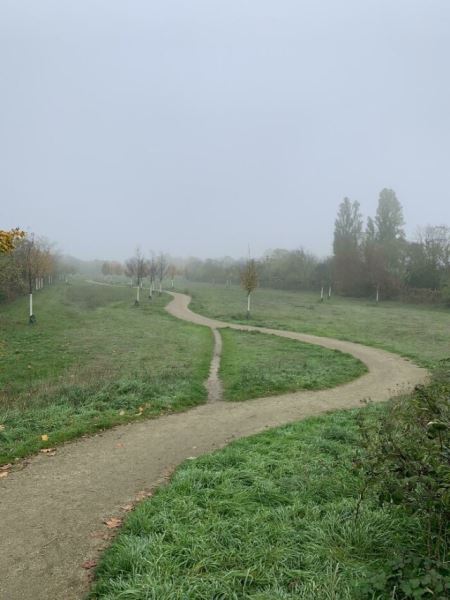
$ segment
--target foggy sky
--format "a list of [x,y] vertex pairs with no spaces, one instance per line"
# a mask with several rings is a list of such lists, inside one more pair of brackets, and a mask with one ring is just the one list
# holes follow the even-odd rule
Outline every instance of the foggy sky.
[[450,223],[450,2],[446,0],[183,0],[0,0],[0,229],[19,225],[51,238],[65,252],[84,258],[122,259],[132,254],[137,244],[176,255],[243,256],[249,244],[255,256],[269,248],[302,246],[322,256],[331,251],[333,224],[339,202],[346,196],[360,201],[365,215],[374,214],[379,191],[384,187],[394,188],[404,208],[408,235],[412,235],[418,225]]

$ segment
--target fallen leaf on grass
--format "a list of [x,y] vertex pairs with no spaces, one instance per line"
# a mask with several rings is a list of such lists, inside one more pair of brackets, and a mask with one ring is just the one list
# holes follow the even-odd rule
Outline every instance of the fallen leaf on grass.
[[41,434],[41,440],[44,441],[48,441],[49,438],[47,434],[43,434],[42,436]]
[[119,413],[120,416],[124,416],[125,414],[125,410],[120,410]]
[[110,529],[112,529],[119,528],[122,524],[122,518],[112,517],[111,518],[104,520],[105,525]]
[[5,429],[5,425],[1,424],[0,425],[0,431],[4,431]]
[[82,568],[88,570],[93,568],[97,566],[97,561],[95,560],[85,560],[81,565]]

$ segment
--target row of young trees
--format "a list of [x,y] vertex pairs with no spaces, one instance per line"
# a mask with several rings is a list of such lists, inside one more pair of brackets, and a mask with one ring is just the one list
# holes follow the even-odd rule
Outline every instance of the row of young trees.
[[32,233],[26,233],[18,229],[8,231],[0,230],[0,301],[9,301],[20,295],[29,293],[29,322],[35,322],[35,316],[33,310],[33,293],[47,285],[51,285],[55,279],[65,277],[66,273],[65,265],[54,251],[48,241],[43,238],[39,238]]
[[103,275],[107,276],[116,275],[124,275],[130,279],[131,285],[136,284],[136,296],[135,305],[139,305],[140,299],[140,292],[143,287],[146,279],[148,283],[148,296],[151,300],[158,286],[158,293],[161,294],[163,281],[168,275],[171,280],[171,287],[174,288],[174,280],[177,270],[174,264],[169,262],[168,256],[162,252],[157,255],[152,252],[150,258],[146,258],[138,246],[134,256],[125,261],[124,266],[120,262],[112,261],[105,261],[102,266],[101,270]]

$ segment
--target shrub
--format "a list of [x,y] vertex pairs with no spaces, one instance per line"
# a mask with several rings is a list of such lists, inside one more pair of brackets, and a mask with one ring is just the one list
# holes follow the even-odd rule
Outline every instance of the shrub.
[[[379,589],[390,593],[389,598],[446,598],[450,588],[449,552],[450,534],[449,520],[450,514],[450,360],[441,361],[440,367],[429,385],[416,387],[412,395],[394,400],[379,419],[368,420],[362,416],[360,422],[363,441],[363,450],[357,464],[364,474],[365,488],[374,491],[380,503],[400,505],[417,517],[422,526],[419,532],[418,548],[406,549],[404,562],[395,561],[389,564],[387,570],[377,575],[378,583],[372,581],[372,590]],[[370,598],[386,597],[371,594]]]

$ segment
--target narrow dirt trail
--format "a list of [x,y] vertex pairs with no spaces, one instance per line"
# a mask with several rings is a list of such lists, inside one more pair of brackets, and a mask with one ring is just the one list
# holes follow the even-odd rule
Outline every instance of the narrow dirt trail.
[[357,380],[330,390],[294,393],[237,403],[229,403],[217,400],[185,412],[116,428],[60,447],[54,457],[34,456],[25,470],[13,472],[0,482],[0,600],[78,600],[85,595],[87,580],[81,565],[85,560],[93,557],[103,542],[100,538],[103,519],[120,512],[120,507],[134,497],[140,490],[158,485],[170,469],[189,457],[196,456],[224,446],[232,440],[259,432],[265,429],[328,411],[358,406],[363,399],[382,401],[425,380],[427,372],[399,356],[384,351],[347,342],[296,333],[224,323],[196,315],[188,309],[189,297],[173,293],[173,299],[167,308],[168,312],[181,319],[218,329],[228,326],[234,329],[256,330],[313,343],[351,353],[368,365],[369,372]]

